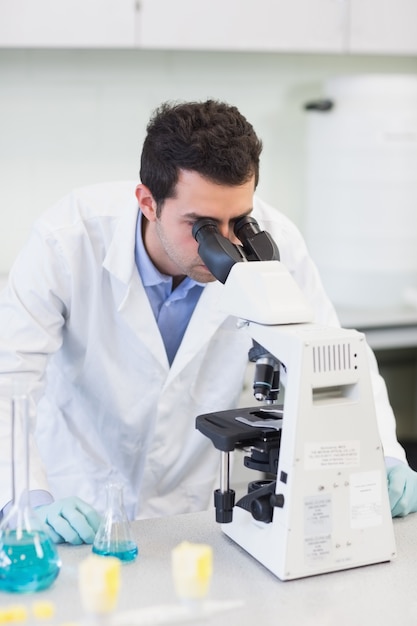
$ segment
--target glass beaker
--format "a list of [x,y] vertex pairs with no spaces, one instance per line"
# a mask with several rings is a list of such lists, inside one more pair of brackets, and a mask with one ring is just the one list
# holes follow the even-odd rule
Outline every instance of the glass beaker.
[[11,466],[12,498],[10,510],[6,514],[0,524],[0,590],[10,592],[33,592],[48,588],[59,574],[61,563],[56,547],[48,532],[31,507],[29,497],[29,443],[28,396],[26,391],[1,381],[0,399],[2,408],[10,412],[11,434]]
[[138,554],[138,547],[132,537],[130,525],[124,505],[123,496],[123,488],[121,484],[115,482],[111,482],[106,485],[106,500],[107,498],[106,510],[94,540],[92,551],[96,554],[103,556],[111,556],[116,557],[124,562],[134,561]]

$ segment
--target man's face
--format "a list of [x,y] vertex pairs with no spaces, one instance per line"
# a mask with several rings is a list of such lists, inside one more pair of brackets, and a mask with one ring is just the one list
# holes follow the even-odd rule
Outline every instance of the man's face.
[[226,186],[213,183],[192,171],[181,171],[176,188],[176,197],[167,199],[163,205],[160,216],[156,218],[156,209],[151,214],[144,212],[149,221],[145,223],[144,240],[147,251],[157,268],[163,273],[179,278],[187,275],[199,282],[204,283],[214,281],[214,277],[198,255],[198,244],[192,234],[192,226],[199,218],[210,218],[216,222],[220,233],[235,243],[238,242],[233,233],[234,223],[240,218],[251,213],[253,204],[254,178],[240,186]]

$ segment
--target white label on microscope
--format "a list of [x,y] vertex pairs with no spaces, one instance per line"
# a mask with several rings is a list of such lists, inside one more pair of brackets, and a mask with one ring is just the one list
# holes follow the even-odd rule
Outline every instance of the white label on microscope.
[[382,522],[382,505],[381,498],[382,494],[381,487],[381,472],[377,471],[371,471],[367,472],[359,472],[350,475],[350,520],[351,528],[362,528],[380,525]]
[[351,441],[327,442],[309,442],[305,444],[305,469],[310,470],[335,469],[342,469],[350,467],[358,467],[360,460],[360,442],[357,440],[349,440]]
[[331,495],[321,495],[304,497],[304,549],[306,562],[312,563],[326,559],[331,555],[332,512],[332,504]]

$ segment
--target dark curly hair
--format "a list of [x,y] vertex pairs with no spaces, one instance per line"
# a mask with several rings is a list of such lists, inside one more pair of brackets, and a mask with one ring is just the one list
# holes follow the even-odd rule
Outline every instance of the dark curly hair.
[[262,149],[262,143],[255,133],[254,129],[237,108],[226,103],[213,100],[208,100],[204,102],[164,103],[155,110],[147,126],[147,135],[144,142],[141,158],[140,181],[150,189],[160,213],[164,199],[174,197],[180,169],[194,171],[213,182],[231,186],[244,184],[254,175],[256,188],[259,178],[259,160]]

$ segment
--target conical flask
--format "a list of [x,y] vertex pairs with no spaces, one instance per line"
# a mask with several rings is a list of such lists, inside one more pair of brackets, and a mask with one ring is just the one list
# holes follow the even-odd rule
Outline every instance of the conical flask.
[[130,525],[124,505],[123,496],[123,488],[121,484],[115,482],[111,482],[106,485],[106,497],[107,501],[106,510],[94,540],[92,551],[97,554],[103,556],[111,556],[119,558],[123,562],[133,561],[138,556],[138,547],[132,537]]
[[8,384],[2,381],[0,396],[2,408],[9,407],[11,427],[11,456],[12,498],[11,506],[0,524],[0,590],[10,592],[33,592],[48,588],[59,574],[61,563],[56,547],[48,532],[31,507],[29,499],[29,445],[28,396],[25,390],[18,389],[16,385]]

